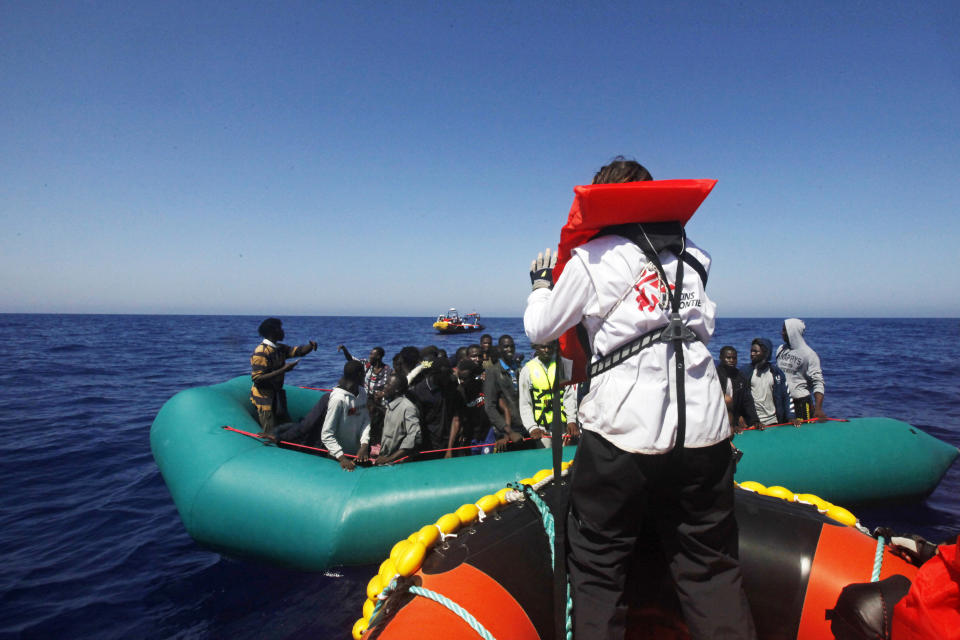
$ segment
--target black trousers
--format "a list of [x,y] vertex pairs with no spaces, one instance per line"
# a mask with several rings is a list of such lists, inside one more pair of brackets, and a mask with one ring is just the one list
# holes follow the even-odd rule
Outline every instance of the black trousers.
[[584,431],[575,459],[571,484],[571,504],[567,523],[568,569],[573,595],[574,640],[620,639],[624,638],[627,607],[624,592],[644,519],[653,520],[692,639],[752,639],[757,637],[743,588],[738,556],[738,532],[733,510],[733,461],[728,440],[707,448],[685,448],[681,455],[641,455],[624,452],[593,432]]
[[376,404],[370,403],[368,407],[371,422],[370,439],[370,446],[381,443],[385,414],[385,409]]

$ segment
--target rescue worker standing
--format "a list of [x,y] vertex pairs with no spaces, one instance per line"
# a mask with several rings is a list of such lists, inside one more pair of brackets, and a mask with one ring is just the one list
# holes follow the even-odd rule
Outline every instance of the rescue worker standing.
[[[684,215],[662,206],[666,214],[651,218],[642,206],[612,212],[618,226],[604,228],[573,249],[554,287],[550,249],[531,265],[532,289],[524,316],[525,329],[531,343],[549,343],[577,325],[588,346],[588,389],[580,401],[581,442],[573,464],[567,533],[568,569],[573,597],[574,640],[623,639],[626,619],[625,587],[643,519],[653,519],[692,639],[756,638],[738,560],[738,533],[733,511],[733,462],[728,418],[713,361],[706,345],[713,333],[717,306],[704,293],[710,257],[686,237],[682,226],[705,195]],[[626,184],[653,180],[638,162],[617,158],[594,175],[594,186],[576,189],[581,205],[565,229],[605,207],[617,209],[625,199],[669,196],[673,181]],[[584,199],[591,194],[606,194],[589,203]]]
[[[518,381],[519,387],[519,406],[522,423],[533,438],[538,439],[547,448],[551,447],[550,426],[553,421],[553,393],[556,372],[555,345],[551,344],[532,344],[536,357],[530,360],[521,370]],[[579,436],[579,430],[576,424],[576,387],[562,386],[560,390],[561,404],[561,417],[566,426],[566,435],[572,438]],[[564,361],[561,381],[569,377],[569,361]]]

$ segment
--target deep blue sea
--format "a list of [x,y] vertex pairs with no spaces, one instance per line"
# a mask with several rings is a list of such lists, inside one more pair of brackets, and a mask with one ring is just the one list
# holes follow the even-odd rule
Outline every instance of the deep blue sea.
[[[8,357],[0,373],[0,638],[348,638],[374,568],[350,568],[324,574],[307,574],[227,559],[198,547],[186,534],[150,452],[149,427],[162,404],[178,391],[249,373],[249,355],[258,342],[258,317],[228,316],[0,315],[0,330]],[[939,438],[960,446],[960,319],[806,319],[808,343],[821,355],[826,380],[825,408],[830,417],[889,416],[907,421]],[[430,318],[284,317],[288,344],[317,340],[321,346],[287,376],[287,384],[325,388],[337,382],[344,360],[335,348],[342,342],[360,357],[379,344],[390,359],[401,346],[437,344],[451,353],[477,336],[436,336]],[[869,527],[885,523],[939,542],[960,534],[960,464],[955,464],[934,494],[923,504],[856,512]],[[721,319],[710,347],[715,356],[723,344],[733,344],[746,361],[751,338],[765,335],[777,346],[782,319]],[[522,353],[531,353],[520,319],[484,319],[490,334],[513,334]]]

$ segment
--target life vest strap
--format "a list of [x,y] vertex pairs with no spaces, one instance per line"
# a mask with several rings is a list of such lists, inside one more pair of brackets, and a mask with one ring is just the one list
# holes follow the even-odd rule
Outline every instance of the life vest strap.
[[641,335],[622,345],[609,354],[590,364],[587,374],[588,380],[613,368],[651,345],[663,342],[671,342],[679,339],[688,342],[699,339],[692,329],[684,325],[678,313],[673,313],[669,324],[659,327]]
[[706,288],[708,278],[708,274],[702,263],[689,253],[684,251],[680,257],[680,259],[693,269],[699,276],[703,284],[704,288]]

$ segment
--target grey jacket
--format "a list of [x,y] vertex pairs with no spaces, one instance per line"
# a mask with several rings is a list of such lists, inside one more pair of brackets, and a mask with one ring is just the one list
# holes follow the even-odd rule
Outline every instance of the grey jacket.
[[416,450],[421,445],[421,435],[419,418],[417,410],[413,403],[408,399],[401,395],[385,403],[385,413],[381,444],[380,455],[390,455],[401,449]]
[[502,397],[510,411],[511,423],[511,429],[526,436],[526,431],[523,426],[519,406],[519,391],[515,389],[510,375],[501,364],[497,363],[486,369],[486,377],[484,383],[484,407],[498,438],[505,436],[506,425],[505,418],[499,409],[499,401]]
[[776,358],[776,364],[785,373],[788,392],[792,398],[804,398],[817,393],[824,394],[824,380],[819,357],[804,341],[805,324],[800,320],[793,317],[784,321],[789,343],[780,346],[777,351]]

